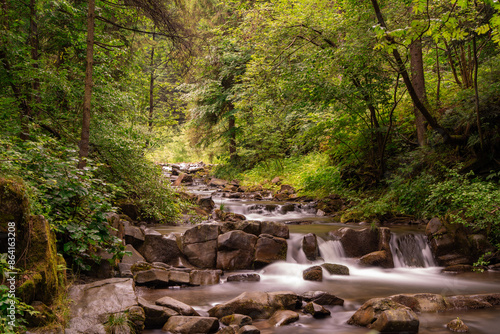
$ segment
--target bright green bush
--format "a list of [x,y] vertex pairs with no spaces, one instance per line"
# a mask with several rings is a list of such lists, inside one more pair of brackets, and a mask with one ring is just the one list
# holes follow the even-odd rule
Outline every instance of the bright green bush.
[[482,180],[474,176],[472,172],[465,174],[460,174],[457,168],[449,170],[446,179],[433,185],[429,188],[430,193],[425,203],[425,211],[427,215],[434,215],[441,216],[448,215],[456,223],[460,223],[477,231],[481,230],[486,232],[491,241],[500,245],[500,186],[494,182]]

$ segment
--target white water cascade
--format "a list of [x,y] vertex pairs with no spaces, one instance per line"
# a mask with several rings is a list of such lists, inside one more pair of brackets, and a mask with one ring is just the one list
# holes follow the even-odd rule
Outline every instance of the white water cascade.
[[437,265],[434,259],[425,235],[421,234],[410,234],[398,235],[393,233],[391,236],[390,246],[393,258],[395,268],[410,267],[419,267],[423,268],[430,267],[436,267]]

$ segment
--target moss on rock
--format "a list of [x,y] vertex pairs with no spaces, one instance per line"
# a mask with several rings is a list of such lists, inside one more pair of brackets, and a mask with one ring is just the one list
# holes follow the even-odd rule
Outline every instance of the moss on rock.
[[24,301],[28,303],[38,299],[49,306],[66,284],[64,260],[57,254],[55,234],[50,230],[50,223],[42,216],[36,216],[30,215],[30,203],[27,189],[22,181],[12,179],[0,178],[0,220],[0,231],[6,231],[10,222],[14,222],[16,230],[16,255],[17,265],[24,273],[24,280],[19,280],[19,294]]

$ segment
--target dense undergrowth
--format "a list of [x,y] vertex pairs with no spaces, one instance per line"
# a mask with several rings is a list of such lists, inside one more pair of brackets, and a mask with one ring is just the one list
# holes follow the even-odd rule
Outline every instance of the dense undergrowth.
[[132,138],[108,130],[104,132],[97,131],[94,140],[95,149],[93,159],[89,159],[85,169],[77,169],[78,155],[75,145],[69,142],[65,142],[40,133],[33,133],[29,140],[22,140],[13,136],[0,136],[0,176],[7,178],[14,178],[25,184],[29,194],[30,213],[36,215],[45,215],[57,235],[58,251],[64,255],[74,269],[89,270],[92,263],[100,259],[96,254],[97,250],[108,251],[118,258],[123,256],[123,244],[112,234],[112,230],[107,223],[107,214],[118,211],[120,203],[131,203],[140,209],[140,219],[158,222],[174,223],[180,211],[181,206],[170,186],[168,180],[164,180],[160,168],[141,156],[141,150]]

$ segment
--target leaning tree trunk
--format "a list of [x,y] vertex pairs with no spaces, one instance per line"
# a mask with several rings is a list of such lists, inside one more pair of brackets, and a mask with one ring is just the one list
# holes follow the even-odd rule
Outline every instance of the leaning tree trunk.
[[[403,78],[403,80],[410,96],[414,104],[422,114],[425,119],[432,128],[442,136],[445,142],[449,142],[451,138],[447,131],[434,119],[427,108],[417,94],[412,83],[404,62],[397,48],[393,48],[392,53],[394,58],[399,72]],[[377,0],[371,0],[377,19],[381,27],[387,29],[386,25]],[[386,34],[386,38],[390,44],[395,44],[394,38]]]
[[[425,83],[425,79],[423,65],[422,48],[422,44],[421,39],[417,39],[410,44],[410,52],[411,74],[411,81],[417,95],[420,100],[425,104],[427,103],[426,96]],[[416,128],[417,132],[417,139],[420,146],[426,146],[425,119],[419,110],[416,105],[414,105],[415,121]]]
[[88,9],[87,32],[87,50],[86,61],[85,84],[84,99],[81,136],[78,168],[83,169],[86,165],[86,159],[89,154],[90,128],[92,88],[93,59],[94,37],[95,6],[95,0],[88,0]]

